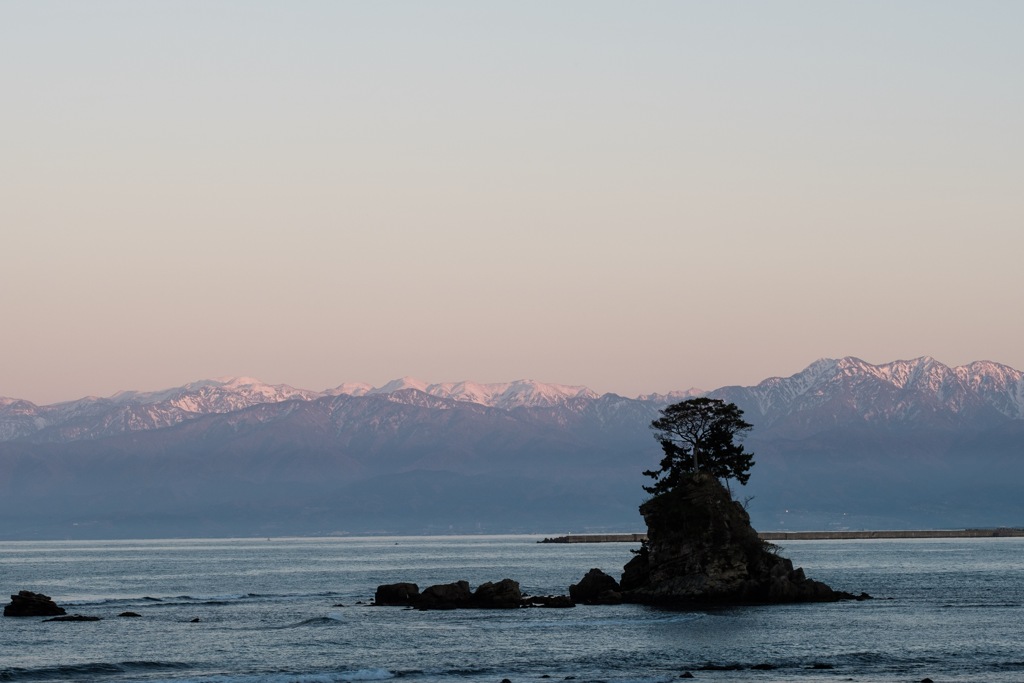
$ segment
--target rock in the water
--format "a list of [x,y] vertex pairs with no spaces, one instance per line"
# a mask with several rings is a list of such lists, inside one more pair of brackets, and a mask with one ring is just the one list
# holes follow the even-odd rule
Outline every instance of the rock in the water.
[[50,597],[43,594],[24,590],[11,597],[11,603],[4,607],[4,616],[17,617],[48,616],[65,615],[66,611],[54,603]]
[[472,602],[472,594],[467,581],[462,580],[454,583],[434,585],[426,588],[422,592],[416,605],[420,609],[454,609],[470,607]]
[[375,595],[374,604],[382,606],[413,606],[418,602],[420,595],[418,586],[414,583],[404,583],[387,584],[378,586]]
[[126,611],[119,614],[118,616],[120,617],[137,618],[142,616],[135,612],[130,611]]
[[507,577],[497,582],[486,582],[477,587],[476,591],[471,591],[467,580],[430,586],[420,592],[417,585],[413,583],[401,583],[381,585],[377,588],[374,604],[381,605],[414,607],[425,610],[444,610],[469,608],[486,609],[510,609],[525,606],[519,583]]
[[727,664],[719,664],[709,663],[700,667],[700,671],[738,671],[743,669],[742,665],[737,663]]
[[570,598],[576,602],[587,604],[615,604],[623,602],[619,584],[615,579],[597,568],[592,568],[578,583],[570,586],[569,591]]
[[522,604],[526,607],[559,608],[571,608],[575,607],[575,603],[569,596],[563,595],[547,596],[531,596],[523,599]]
[[506,578],[496,583],[488,582],[480,585],[473,594],[472,599],[474,607],[489,609],[501,609],[518,608],[523,600],[519,583],[511,579]]
[[57,616],[49,619],[45,619],[44,622],[92,622],[101,620],[101,617],[74,614],[72,615]]
[[834,591],[825,584],[806,578],[802,569],[794,569],[791,561],[776,554],[774,547],[760,539],[750,523],[749,515],[713,475],[697,473],[684,478],[675,489],[652,498],[639,507],[648,527],[648,539],[645,546],[624,568],[622,583],[625,601],[667,606],[701,603],[777,603],[852,599],[853,595]]

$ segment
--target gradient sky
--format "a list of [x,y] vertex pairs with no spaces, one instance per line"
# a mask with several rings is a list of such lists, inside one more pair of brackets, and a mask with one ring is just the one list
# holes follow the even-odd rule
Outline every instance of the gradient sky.
[[160,389],[207,377],[242,375],[313,389],[413,375],[429,382],[532,378],[624,394],[747,383],[798,371],[818,358],[853,355],[874,363],[928,355],[952,366],[986,358],[1024,369],[1024,2],[479,2],[196,2],[4,0],[0,7],[0,394],[46,403],[131,389]]

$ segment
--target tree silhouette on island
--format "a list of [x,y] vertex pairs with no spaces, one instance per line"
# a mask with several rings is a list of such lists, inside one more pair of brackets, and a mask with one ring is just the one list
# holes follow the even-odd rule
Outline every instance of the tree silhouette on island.
[[704,397],[669,405],[651,425],[664,453],[659,469],[643,472],[656,481],[643,489],[654,495],[639,507],[648,527],[647,540],[625,568],[620,585],[624,601],[665,606],[684,606],[696,604],[780,603],[868,598],[830,589],[826,584],[808,579],[791,561],[778,555],[776,547],[760,539],[743,505],[733,499],[727,484],[730,479],[747,484],[754,457],[738,441],[753,429],[735,404]]
[[647,470],[642,473],[655,479],[655,485],[643,487],[648,493],[657,494],[669,492],[678,485],[686,474],[704,470],[725,481],[734,478],[743,486],[748,482],[754,455],[735,441],[745,435],[754,427],[742,419],[743,412],[734,404],[715,399],[701,397],[673,404],[660,411],[662,416],[650,423],[665,454],[658,470]]

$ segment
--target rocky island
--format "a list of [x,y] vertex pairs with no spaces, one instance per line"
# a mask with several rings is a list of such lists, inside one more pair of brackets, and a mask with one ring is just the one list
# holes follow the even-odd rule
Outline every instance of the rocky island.
[[62,616],[66,614],[65,610],[57,605],[49,596],[39,593],[23,590],[11,596],[11,602],[4,607],[3,615],[8,617]]
[[659,469],[644,472],[655,481],[644,489],[654,496],[639,507],[648,527],[647,538],[637,555],[625,566],[620,588],[624,601],[666,606],[733,603],[772,603],[837,600],[864,597],[835,591],[821,582],[810,580],[789,560],[778,555],[775,546],[761,539],[750,523],[749,515],[722,482],[733,480],[744,486],[749,478],[754,456],[738,441],[752,428],[736,405],[719,400],[700,397],[669,405],[651,425],[664,454]]
[[700,604],[775,603],[861,599],[868,597],[834,590],[822,582],[811,580],[789,560],[777,554],[775,547],[761,539],[750,523],[749,515],[714,475],[698,472],[682,478],[672,490],[659,494],[642,505],[640,510],[648,526],[647,540],[633,559],[625,566],[620,586],[623,601],[663,606],[683,606]]
[[871,596],[837,591],[822,582],[809,579],[751,526],[749,514],[723,481],[735,480],[742,486],[749,478],[754,456],[736,441],[752,428],[735,404],[702,397],[667,406],[651,425],[664,452],[659,469],[643,472],[655,481],[644,489],[653,496],[639,507],[648,529],[636,556],[625,565],[620,582],[595,567],[569,589],[569,596],[522,597],[518,583],[509,579],[482,585],[473,593],[465,581],[429,587],[422,594],[412,582],[378,586],[374,605],[401,605],[426,609],[545,607],[631,603],[670,607],[862,600]]

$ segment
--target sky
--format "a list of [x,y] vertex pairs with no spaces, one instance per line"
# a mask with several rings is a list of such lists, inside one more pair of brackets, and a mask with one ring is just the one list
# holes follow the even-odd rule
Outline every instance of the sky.
[[358,380],[378,385],[407,374],[428,382],[536,379],[628,395],[740,384],[796,373],[817,359],[851,355],[876,364],[928,355],[950,366],[991,359],[1024,370],[1024,77],[1024,2],[683,2],[525,1],[345,2],[4,0],[0,13],[0,394],[43,404],[129,389],[157,390],[204,378],[243,375],[314,390]]

